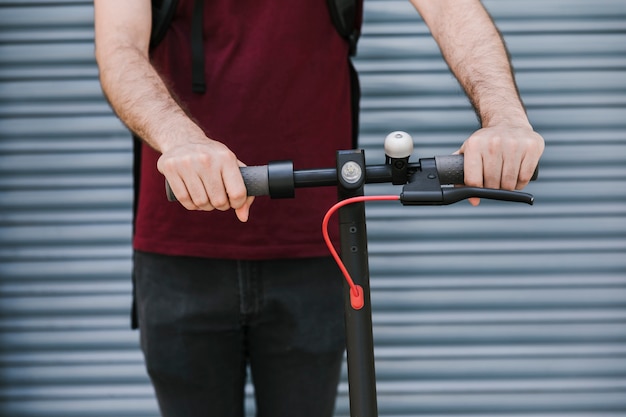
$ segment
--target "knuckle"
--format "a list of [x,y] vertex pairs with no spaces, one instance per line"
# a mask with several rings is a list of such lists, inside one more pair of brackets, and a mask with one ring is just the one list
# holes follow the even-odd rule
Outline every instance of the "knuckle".
[[210,206],[210,202],[209,198],[205,195],[201,195],[203,196],[194,197],[193,202],[197,207],[205,209],[209,206]]
[[202,167],[209,166],[213,163],[213,158],[211,154],[205,153],[199,153],[192,156],[189,158],[192,159],[193,157],[193,163],[196,164],[196,163]]
[[193,211],[199,210],[199,207],[195,204],[193,202],[190,198],[185,198],[187,199],[183,199],[179,200],[179,202],[182,206],[188,210]]
[[160,172],[165,174],[173,171],[175,164],[173,159],[168,157],[162,156],[158,159],[157,163],[157,167]]
[[515,186],[517,187],[521,186],[522,187],[529,183],[532,177],[532,174],[528,174],[521,172],[520,173],[516,181],[517,185]]
[[240,190],[229,193],[229,198],[233,205],[238,207],[242,206],[245,202],[247,198],[247,193],[245,189],[244,190]]
[[518,182],[517,178],[512,176],[504,176],[501,183],[501,188],[505,190],[514,190]]
[[217,209],[221,211],[229,210],[230,206],[228,200],[224,197],[216,197],[211,199],[211,205]]
[[475,187],[481,187],[483,186],[483,182],[480,178],[476,177],[471,177],[467,176],[464,178],[464,182],[466,186]]

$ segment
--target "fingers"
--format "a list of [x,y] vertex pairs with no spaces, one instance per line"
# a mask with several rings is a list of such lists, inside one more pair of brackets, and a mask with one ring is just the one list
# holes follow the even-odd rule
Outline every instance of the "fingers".
[[469,186],[511,190],[524,188],[532,177],[544,148],[543,138],[529,128],[513,128],[500,127],[496,128],[485,128],[478,131],[467,140],[458,152],[464,154],[464,166],[465,184]]
[[157,166],[160,172],[164,174],[179,202],[188,210],[196,210],[211,211],[216,209],[222,211],[234,209],[237,216],[241,221],[247,221],[249,214],[249,210],[253,200],[248,198],[239,167],[243,165],[228,148],[221,144],[215,142],[210,144],[199,144],[182,146],[169,153],[164,153],[159,159]]
[[[250,206],[251,206],[254,200],[254,196],[247,196],[247,191],[241,175],[240,171],[239,171],[238,179],[243,187],[245,193],[237,195],[231,195],[231,204],[234,209],[236,214],[238,218],[241,222],[247,222],[249,215]],[[246,165],[240,161],[238,161],[239,167],[245,167]],[[242,202],[240,206],[239,204],[240,200]]]
[[519,172],[518,179],[515,188],[516,190],[520,190],[526,187],[531,180],[537,168],[537,165],[535,165],[534,161],[529,163],[524,160],[522,166]]
[[517,184],[518,180],[521,158],[517,152],[515,144],[508,146],[506,150],[499,144],[497,138],[480,138],[481,141],[467,142],[462,149],[464,156],[464,170],[465,184],[469,186],[499,189],[513,190]]
[[[464,185],[483,188],[483,177],[481,173],[483,172],[482,161],[478,154],[469,152],[469,154],[464,154]],[[468,200],[472,206],[477,206],[481,203],[479,198],[468,198]],[[464,151],[463,147],[453,154],[462,154]]]
[[463,154],[464,158],[464,181],[465,185],[475,187],[483,187],[483,166],[481,154],[478,152],[468,152],[465,144],[454,154]]

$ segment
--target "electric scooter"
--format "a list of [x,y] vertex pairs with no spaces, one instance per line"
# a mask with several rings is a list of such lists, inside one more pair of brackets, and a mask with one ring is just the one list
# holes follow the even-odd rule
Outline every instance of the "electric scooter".
[[[416,162],[409,162],[413,149],[413,140],[406,132],[389,133],[384,144],[386,159],[385,164],[366,166],[364,150],[341,150],[336,153],[336,167],[330,168],[295,170],[291,161],[276,161],[263,166],[242,167],[241,172],[249,196],[269,196],[273,198],[294,198],[296,188],[331,186],[337,187],[338,203],[329,210],[323,221],[323,234],[330,251],[337,262],[346,280],[345,303],[346,345],[350,408],[351,417],[378,417],[370,292],[365,207],[365,201],[395,200],[406,206],[450,205],[471,197],[532,204],[534,199],[531,194],[512,191],[461,186],[464,182],[463,155],[450,155],[421,158]],[[400,195],[364,196],[364,185],[373,183],[388,183],[404,186]],[[341,255],[334,249],[327,232],[328,219],[337,211],[339,216]],[[177,200],[166,181],[166,193],[170,201]],[[533,181],[538,177],[535,170]]]

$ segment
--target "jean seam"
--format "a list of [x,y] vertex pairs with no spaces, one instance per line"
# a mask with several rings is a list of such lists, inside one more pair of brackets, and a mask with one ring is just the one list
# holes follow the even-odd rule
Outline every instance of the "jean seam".
[[247,302],[246,301],[247,294],[246,287],[246,282],[244,274],[244,268],[243,261],[237,260],[236,264],[237,268],[238,291],[239,301],[239,306],[240,322],[242,326],[246,324],[247,320],[246,307]]
[[263,283],[259,271],[260,270],[258,262],[250,262],[250,267],[251,291],[254,302],[253,307],[254,307],[251,313],[256,316],[260,315],[262,306],[263,305],[262,298],[262,285]]

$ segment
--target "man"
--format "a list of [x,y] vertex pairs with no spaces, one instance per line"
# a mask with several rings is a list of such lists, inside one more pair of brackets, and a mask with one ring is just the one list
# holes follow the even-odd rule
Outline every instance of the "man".
[[[334,165],[335,149],[350,149],[352,134],[348,45],[333,27],[325,1],[180,0],[166,37],[150,51],[151,12],[149,0],[95,0],[96,53],[103,89],[116,113],[143,143],[138,157],[137,208],[134,233],[136,303],[145,361],[164,416],[242,416],[246,366],[250,365],[259,416],[332,416],[344,345],[342,281],[320,238],[319,225],[324,211],[336,200],[335,189],[306,190],[295,200],[256,200],[248,197],[238,168],[245,164],[265,164],[268,160],[291,159],[300,168]],[[465,155],[465,177],[467,185],[519,190],[528,183],[544,148],[543,138],[533,131],[517,92],[505,48],[496,28],[479,0],[410,0],[429,27],[446,60],[474,106],[483,126],[463,143],[459,151]],[[197,88],[193,37],[200,26],[204,64],[201,69],[202,88]],[[165,176],[181,204],[166,203],[163,187]]]

